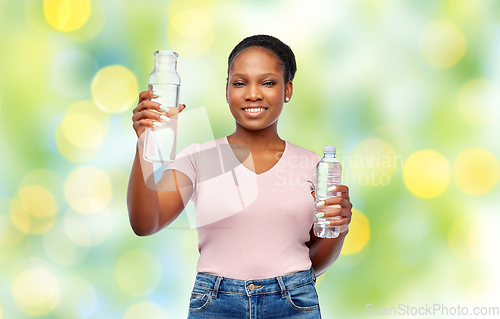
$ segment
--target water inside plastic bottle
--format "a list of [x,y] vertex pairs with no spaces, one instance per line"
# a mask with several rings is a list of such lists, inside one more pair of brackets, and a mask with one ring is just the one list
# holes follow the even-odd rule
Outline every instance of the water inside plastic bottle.
[[[341,173],[342,169],[340,164],[334,156],[327,156],[325,152],[325,157],[323,157],[317,165],[317,180],[315,193],[316,203],[322,200],[341,195],[341,192],[328,190],[333,186],[341,184]],[[336,217],[328,218],[323,217],[321,218],[314,217],[314,224],[313,229],[315,236],[323,238],[336,238],[340,233],[340,226],[328,226],[321,223],[325,221],[331,221],[340,219],[340,217]],[[322,212],[325,213],[332,208],[325,206],[319,207],[315,206],[315,214]]]

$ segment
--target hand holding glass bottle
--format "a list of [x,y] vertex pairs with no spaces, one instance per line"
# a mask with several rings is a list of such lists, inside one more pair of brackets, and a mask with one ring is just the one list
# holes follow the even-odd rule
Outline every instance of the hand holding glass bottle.
[[137,107],[133,111],[133,127],[139,139],[145,133],[145,129],[159,127],[165,122],[170,121],[170,117],[178,114],[187,106],[183,104],[179,104],[179,107],[166,107],[155,101],[158,97],[153,90],[147,90],[149,91],[144,91],[139,94],[139,99]]
[[142,92],[140,95],[138,106],[134,111],[134,127],[139,138],[143,135],[144,146],[143,153],[143,159],[149,162],[170,163],[175,159],[176,153],[178,114],[184,109],[185,105],[179,106],[180,77],[177,71],[177,61],[178,53],[171,51],[154,51],[155,60],[154,71],[150,74],[148,91]]

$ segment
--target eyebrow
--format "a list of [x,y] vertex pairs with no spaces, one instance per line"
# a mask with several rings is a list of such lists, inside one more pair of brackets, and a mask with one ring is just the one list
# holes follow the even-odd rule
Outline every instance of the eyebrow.
[[[247,75],[244,73],[238,73],[236,74],[235,74],[231,77],[243,77]],[[276,74],[272,73],[265,73],[261,74],[261,76],[277,76]]]

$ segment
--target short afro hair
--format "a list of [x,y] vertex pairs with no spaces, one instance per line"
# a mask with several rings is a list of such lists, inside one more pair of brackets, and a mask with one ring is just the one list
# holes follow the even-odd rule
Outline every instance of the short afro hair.
[[261,47],[273,53],[278,59],[283,69],[285,83],[292,81],[297,70],[295,56],[290,47],[277,38],[269,35],[255,35],[246,38],[236,45],[230,54],[228,60],[228,76],[234,60],[239,53],[248,48],[253,47]]

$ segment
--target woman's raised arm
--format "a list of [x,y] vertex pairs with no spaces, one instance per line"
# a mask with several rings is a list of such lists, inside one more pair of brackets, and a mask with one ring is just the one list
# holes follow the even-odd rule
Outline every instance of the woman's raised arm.
[[153,91],[145,91],[140,93],[138,106],[134,109],[133,126],[138,137],[136,153],[129,180],[127,195],[127,202],[130,222],[133,230],[138,236],[145,236],[153,234],[172,223],[180,214],[192,195],[193,187],[191,180],[182,172],[171,170],[165,171],[159,182],[155,184],[153,164],[144,160],[142,155],[144,142],[145,127],[154,127],[153,123],[162,121],[162,116],[174,116],[184,109],[186,105],[181,105],[177,108],[169,108],[168,112],[164,111],[159,103],[149,100],[155,97]]

